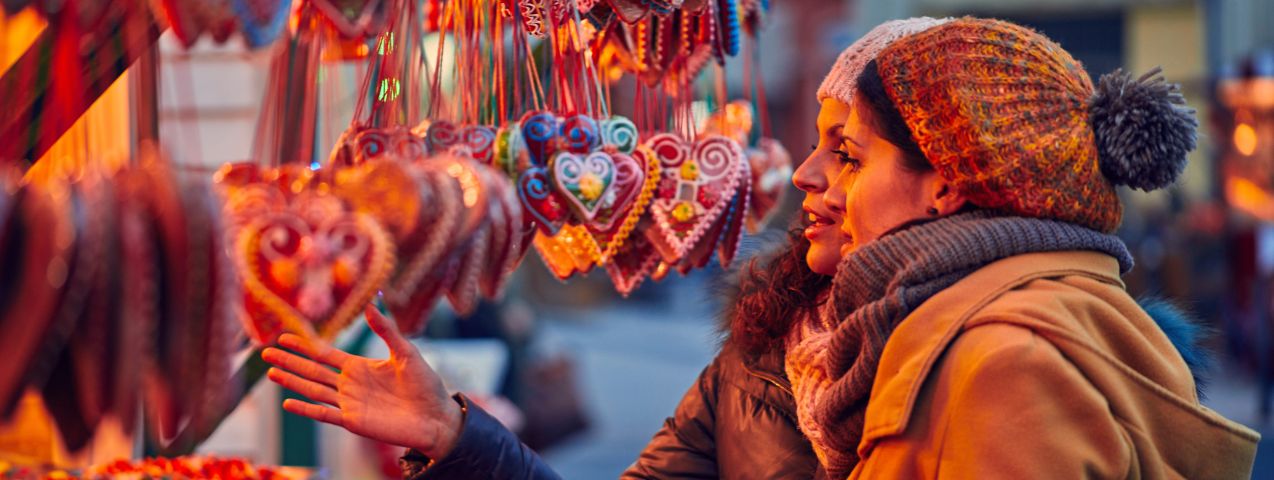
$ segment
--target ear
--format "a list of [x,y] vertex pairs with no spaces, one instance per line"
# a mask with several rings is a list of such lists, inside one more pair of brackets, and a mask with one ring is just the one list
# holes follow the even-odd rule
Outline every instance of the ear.
[[931,206],[938,211],[938,216],[948,216],[960,211],[969,203],[967,198],[953,185],[935,172],[933,178],[931,186],[932,198],[929,199]]

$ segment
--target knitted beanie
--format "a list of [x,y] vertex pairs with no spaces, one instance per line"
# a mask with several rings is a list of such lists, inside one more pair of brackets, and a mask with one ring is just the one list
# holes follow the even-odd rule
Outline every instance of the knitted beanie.
[[1114,187],[1124,185],[1148,191],[1172,184],[1184,169],[1187,153],[1195,147],[1198,123],[1176,85],[1165,83],[1157,69],[1137,80],[1120,70],[1102,77],[1096,90],[1081,64],[1054,42],[1027,28],[1003,21],[965,17],[898,40],[877,55],[877,69],[888,93],[912,132],[914,139],[936,170],[975,205],[1020,215],[1066,221],[1108,233],[1118,228],[1123,210]]
[[949,18],[937,19],[926,17],[916,17],[907,19],[893,20],[878,25],[843,51],[817,91],[817,99],[821,102],[829,97],[846,104],[851,104],[856,90],[857,79],[865,65],[887,46],[898,39],[949,21]]

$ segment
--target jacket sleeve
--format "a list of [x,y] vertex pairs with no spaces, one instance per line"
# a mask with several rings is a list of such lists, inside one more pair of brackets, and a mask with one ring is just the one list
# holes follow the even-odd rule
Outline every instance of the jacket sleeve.
[[989,324],[970,329],[954,341],[920,393],[904,434],[879,440],[870,449],[852,478],[898,478],[921,476],[929,478],[1031,479],[1128,478],[1135,468],[1132,445],[1103,396],[1054,345],[1025,328],[1002,324]]
[[465,479],[477,478],[554,480],[561,478],[536,453],[524,444],[498,421],[462,395],[458,394],[454,397],[462,406],[465,412],[460,436],[452,451],[444,458],[435,462],[415,450],[409,450],[400,460],[404,480]]
[[702,371],[694,385],[689,388],[676,409],[674,416],[666,419],[664,424],[641,453],[638,459],[621,475],[621,479],[708,478],[718,478],[716,458],[715,431],[717,390],[720,383],[719,375],[722,359],[719,355],[716,360]]

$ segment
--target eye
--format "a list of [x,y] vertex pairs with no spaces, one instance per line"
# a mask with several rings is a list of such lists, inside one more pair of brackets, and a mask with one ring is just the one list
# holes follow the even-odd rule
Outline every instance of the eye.
[[837,156],[840,160],[842,164],[849,166],[855,171],[860,167],[861,163],[858,159],[851,157],[846,151],[838,149],[833,151]]

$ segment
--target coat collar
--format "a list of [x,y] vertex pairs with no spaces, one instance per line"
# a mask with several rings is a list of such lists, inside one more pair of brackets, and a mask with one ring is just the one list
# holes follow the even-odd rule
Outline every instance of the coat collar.
[[862,446],[869,445],[879,438],[902,433],[906,429],[921,388],[938,359],[968,320],[978,311],[1004,293],[1028,282],[1043,278],[1079,275],[1122,287],[1118,262],[1108,254],[1086,251],[1067,251],[1017,255],[991,263],[930,298],[903,320],[891,335],[881,357],[866,414]]

